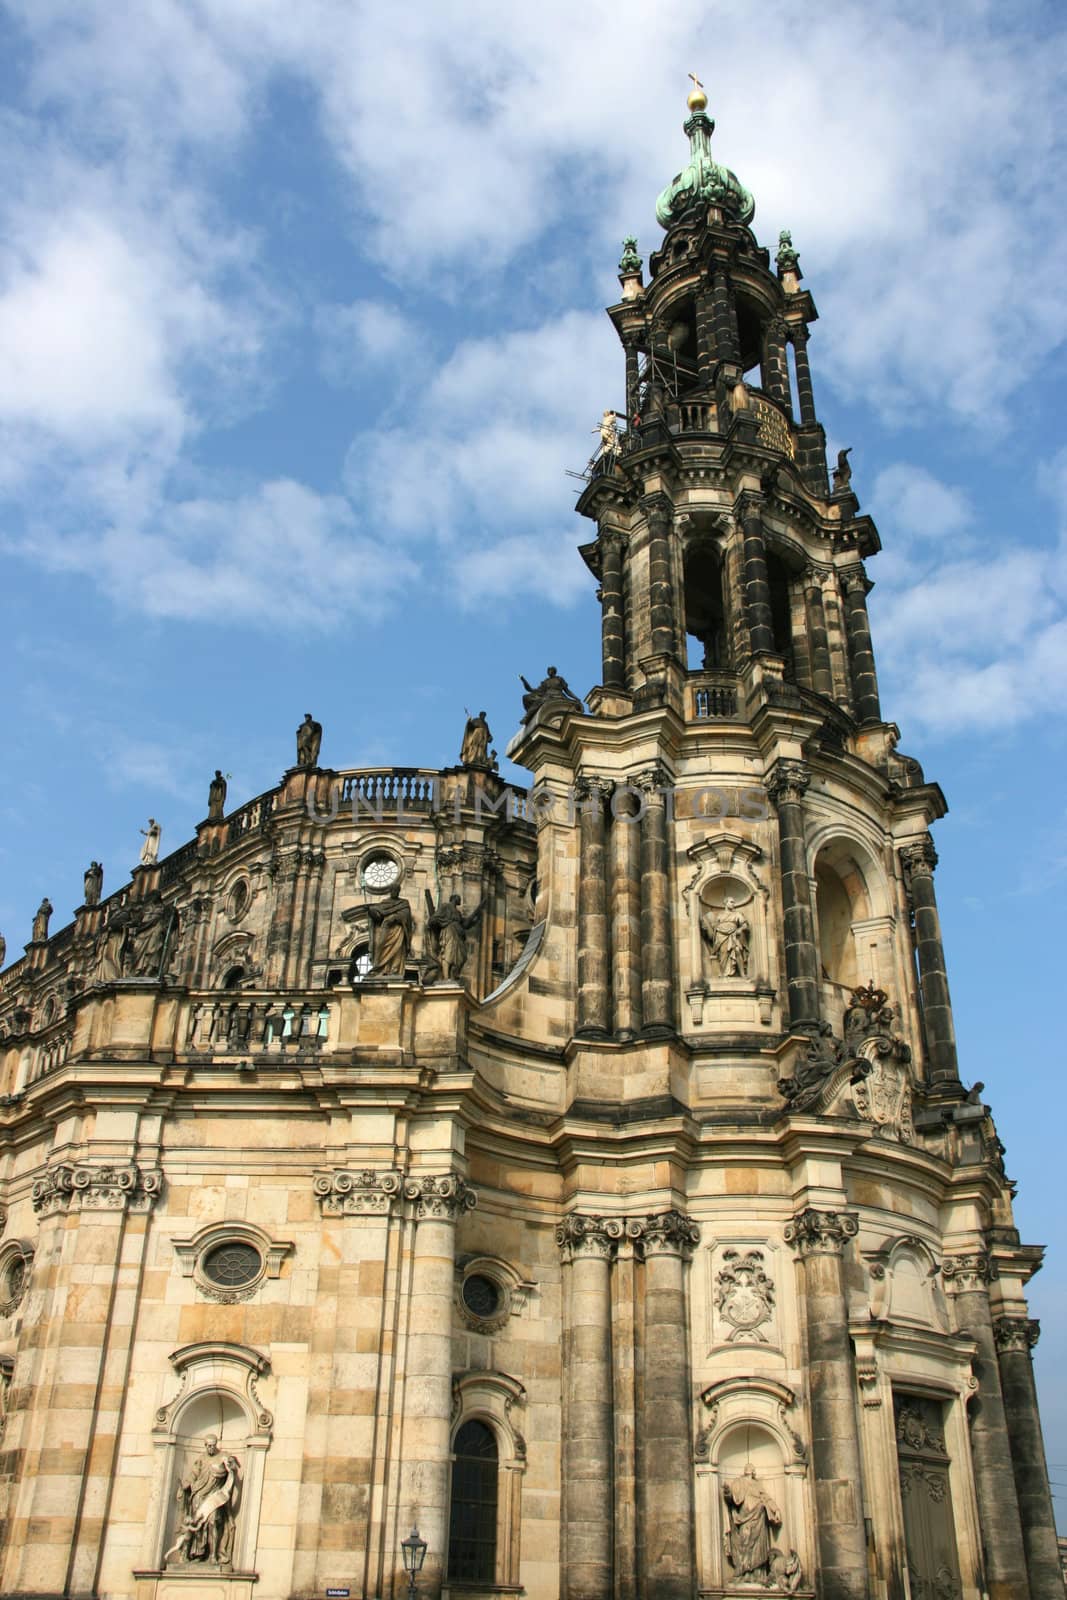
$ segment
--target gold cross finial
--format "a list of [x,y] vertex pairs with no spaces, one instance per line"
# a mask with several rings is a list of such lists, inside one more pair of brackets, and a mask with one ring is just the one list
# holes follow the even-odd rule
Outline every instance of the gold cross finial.
[[707,98],[702,82],[695,73],[691,72],[688,75],[694,86],[688,97],[687,104],[690,111],[695,113],[705,111],[707,104]]

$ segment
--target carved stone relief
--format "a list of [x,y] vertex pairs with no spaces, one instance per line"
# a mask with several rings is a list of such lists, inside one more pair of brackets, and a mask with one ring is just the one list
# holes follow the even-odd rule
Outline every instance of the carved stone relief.
[[768,1253],[764,1248],[742,1244],[731,1244],[714,1248],[714,1309],[713,1330],[715,1341],[728,1343],[749,1342],[766,1344],[774,1338],[775,1286],[767,1270]]

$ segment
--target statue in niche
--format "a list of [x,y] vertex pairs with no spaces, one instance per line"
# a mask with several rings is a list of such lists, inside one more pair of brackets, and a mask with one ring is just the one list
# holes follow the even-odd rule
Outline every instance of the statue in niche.
[[372,960],[371,975],[403,977],[411,945],[413,929],[412,911],[408,900],[395,893],[382,900],[368,904],[367,909],[372,931]]
[[93,860],[84,875],[84,906],[89,907],[94,907],[98,905],[101,899],[103,879],[103,868],[101,863]]
[[555,666],[548,666],[546,677],[535,687],[520,673],[520,679],[527,692],[523,695],[524,714],[527,718],[547,703],[558,702],[562,708],[573,706],[581,708],[582,702],[569,688],[566,680],[559,675]]
[[727,1482],[723,1491],[728,1513],[729,1525],[725,1535],[726,1557],[732,1567],[735,1580],[769,1586],[772,1578],[772,1531],[781,1528],[782,1516],[776,1502],[758,1485],[753,1464],[747,1463],[742,1476]]
[[220,769],[216,769],[214,777],[209,784],[207,817],[209,821],[219,821],[223,820],[228,787],[226,779]]
[[241,1479],[241,1468],[236,1456],[219,1453],[217,1436],[210,1435],[205,1439],[202,1452],[178,1485],[175,1496],[181,1506],[181,1530],[174,1544],[163,1556],[164,1565],[173,1559],[185,1562],[203,1561],[225,1567],[231,1567]]
[[463,766],[486,768],[490,767],[489,747],[492,736],[487,721],[486,713],[483,709],[476,717],[467,717],[460,754],[460,761]]
[[31,940],[36,943],[47,941],[49,934],[49,920],[53,912],[53,906],[45,895],[33,919]]
[[482,904],[471,914],[463,914],[460,895],[454,894],[435,908],[428,891],[426,895],[428,916],[426,926],[428,948],[421,975],[423,983],[431,983],[438,980],[455,981],[460,975],[469,955],[468,935],[482,914]]
[[140,851],[140,866],[154,866],[158,860],[162,827],[150,816],[148,828],[139,830],[145,839]]
[[313,769],[317,767],[322,738],[322,725],[313,719],[311,713],[306,713],[303,721],[296,733],[297,757],[297,766],[301,768]]
[[701,916],[701,928],[722,977],[747,977],[749,962],[751,929],[749,921],[738,908],[734,897],[727,897],[721,910],[716,914],[713,910]]

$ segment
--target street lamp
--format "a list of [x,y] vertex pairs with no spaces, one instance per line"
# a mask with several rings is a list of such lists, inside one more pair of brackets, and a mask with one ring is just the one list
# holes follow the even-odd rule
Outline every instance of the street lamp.
[[401,1542],[401,1548],[404,1567],[408,1575],[408,1600],[414,1600],[416,1593],[416,1577],[422,1568],[428,1546],[426,1541],[419,1536],[417,1526],[413,1526],[411,1534]]

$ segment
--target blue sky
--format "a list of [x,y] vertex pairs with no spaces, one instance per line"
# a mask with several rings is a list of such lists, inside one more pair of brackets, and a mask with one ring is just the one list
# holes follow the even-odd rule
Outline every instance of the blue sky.
[[1037,1362],[1062,1521],[1067,1511],[1067,1261],[1062,1230],[1063,1056],[1055,997],[1063,993],[1067,689],[1067,442],[1064,437],[1065,15],[1053,4],[788,4],[648,3],[389,5],[338,0],[0,0],[3,190],[0,194],[0,530],[8,774],[0,805],[0,925],[16,955],[44,892],[67,922],[91,856],[105,862],[105,893],[129,872],[149,813],[162,820],[164,853],[192,835],[215,766],[229,773],[231,805],[270,787],[293,756],[293,729],[309,708],[324,724],[326,763],[438,765],[456,759],[466,707],[486,708],[500,750],[517,725],[519,680],[554,662],[580,692],[598,679],[598,620],[565,470],[583,467],[601,410],[623,402],[621,353],[602,307],[616,298],[620,239],[633,230],[646,257],[658,239],[654,197],[682,162],[686,72],[700,71],[717,121],[716,152],[755,195],[762,242],[789,226],[821,315],[810,344],[818,405],[834,447],[853,445],[854,487],[884,538],[870,602],[886,712],[949,798],[937,880],[966,1081],[982,1078],[1021,1189],[1017,1212],[1024,1239],[1053,1247],[1031,1297],[1045,1327]]

